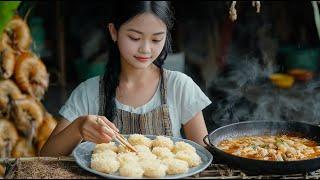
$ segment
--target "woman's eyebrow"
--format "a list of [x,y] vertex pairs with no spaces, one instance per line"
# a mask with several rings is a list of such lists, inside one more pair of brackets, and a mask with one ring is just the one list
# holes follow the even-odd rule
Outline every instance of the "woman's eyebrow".
[[[139,34],[143,34],[143,33],[137,30],[133,29],[128,29],[128,31],[130,31],[135,32]],[[158,33],[154,33],[153,35],[157,35],[164,34],[164,32],[156,32]]]

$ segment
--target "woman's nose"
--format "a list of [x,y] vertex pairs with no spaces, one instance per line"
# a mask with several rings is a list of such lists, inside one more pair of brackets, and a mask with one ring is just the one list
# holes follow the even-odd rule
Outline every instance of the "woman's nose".
[[141,44],[141,45],[139,49],[139,53],[144,54],[151,54],[151,47],[149,42],[145,41]]

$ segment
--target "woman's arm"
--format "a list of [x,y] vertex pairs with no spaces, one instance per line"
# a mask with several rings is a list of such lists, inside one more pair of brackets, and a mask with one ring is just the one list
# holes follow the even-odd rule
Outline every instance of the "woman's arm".
[[43,147],[42,147],[39,155],[42,156],[65,156],[71,154],[71,153],[75,146],[79,144],[82,140],[82,139],[81,135],[79,131],[79,127],[80,119],[75,120],[71,123],[65,119],[63,118],[61,119],[60,119],[57,125],[47,140]]
[[[40,156],[66,156],[70,155],[75,147],[83,140],[90,141],[98,144],[101,143],[107,143],[111,141],[114,134],[113,132],[105,133],[100,125],[99,126],[96,122],[97,115],[88,115],[86,116],[81,116],[76,119],[71,123],[65,119],[61,119],[42,148],[40,152]],[[100,118],[108,125],[115,130],[118,131],[114,124],[109,121],[103,116],[97,116]]]
[[203,146],[206,146],[204,142],[203,143],[203,139],[208,133],[204,119],[202,112],[203,111],[200,111],[190,120],[182,127],[184,127],[184,131],[187,139],[191,140]]

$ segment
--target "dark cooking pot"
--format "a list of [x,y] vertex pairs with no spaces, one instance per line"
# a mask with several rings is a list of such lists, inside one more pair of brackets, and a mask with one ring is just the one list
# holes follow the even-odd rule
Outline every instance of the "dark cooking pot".
[[236,123],[224,126],[213,131],[208,135],[204,138],[204,142],[208,145],[210,149],[213,154],[215,160],[219,163],[224,163],[242,170],[248,174],[288,174],[309,172],[314,171],[320,168],[320,158],[308,159],[309,160],[286,161],[274,161],[258,160],[246,158],[235,156],[231,154],[226,153],[216,147],[219,142],[227,138],[234,138],[243,136],[258,135],[267,135],[288,134],[292,134],[304,137],[316,141],[318,144],[320,141],[320,127],[306,123],[301,122],[287,121],[249,121],[245,122]]

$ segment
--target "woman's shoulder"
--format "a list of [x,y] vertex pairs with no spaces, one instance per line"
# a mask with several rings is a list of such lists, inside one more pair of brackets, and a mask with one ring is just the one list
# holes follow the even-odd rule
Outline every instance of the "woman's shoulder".
[[87,88],[97,87],[99,86],[100,78],[102,76],[96,76],[89,78],[81,82],[79,85],[80,86]]
[[187,83],[192,83],[194,82],[191,77],[190,77],[184,73],[179,71],[176,71],[165,69],[167,75],[166,75],[168,83],[171,83],[183,85]]
[[95,76],[90,78],[89,78],[85,80],[78,84],[74,90],[73,89],[73,93],[85,93],[89,92],[91,93],[95,93],[96,89],[98,92],[99,86],[100,76]]
[[89,78],[84,81],[83,82],[87,84],[90,84],[99,83],[100,79],[102,76],[95,76],[90,78]]

